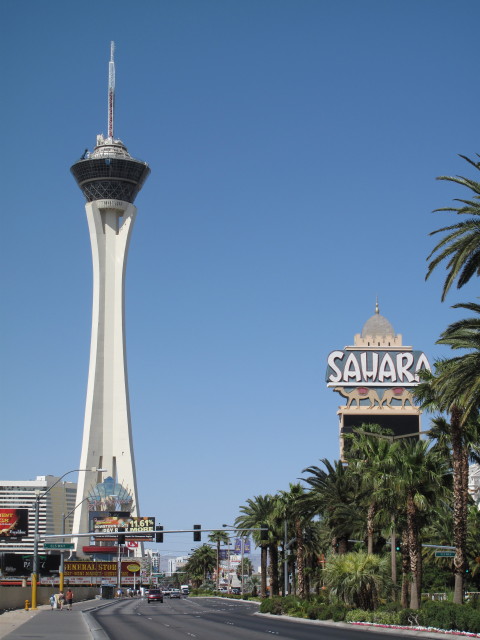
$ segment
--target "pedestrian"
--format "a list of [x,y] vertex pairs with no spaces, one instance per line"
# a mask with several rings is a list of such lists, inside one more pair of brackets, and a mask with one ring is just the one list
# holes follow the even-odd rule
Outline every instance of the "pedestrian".
[[52,594],[49,600],[51,607],[52,612],[56,606],[56,601],[55,594]]
[[66,599],[66,603],[69,611],[70,610],[71,612],[72,608],[74,595],[70,588],[69,588],[66,593],[65,597]]
[[63,610],[64,598],[64,593],[61,591],[58,592],[60,593],[55,594],[56,606],[57,609]]

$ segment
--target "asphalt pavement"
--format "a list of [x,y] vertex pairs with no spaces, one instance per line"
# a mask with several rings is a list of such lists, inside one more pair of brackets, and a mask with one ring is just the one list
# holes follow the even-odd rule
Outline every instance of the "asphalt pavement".
[[[24,640],[34,638],[38,640],[103,640],[108,638],[93,616],[89,615],[89,610],[107,607],[117,604],[119,600],[95,600],[75,603],[71,612],[66,609],[52,611],[49,605],[43,605],[34,611],[26,611],[21,609],[7,612],[0,615],[0,639],[9,640]],[[357,627],[359,640],[367,637],[363,632],[370,631],[387,639],[402,636],[406,638],[434,638],[438,640],[442,638],[451,638],[453,635],[423,630],[410,630],[388,629],[368,626],[366,627]],[[298,622],[308,625],[316,625],[319,633],[321,626],[335,628],[339,631],[343,628],[351,632],[355,627],[341,623],[334,623],[330,621],[314,621],[288,618],[283,616],[271,616],[260,614],[261,617],[270,618],[273,622],[282,620],[293,622]]]

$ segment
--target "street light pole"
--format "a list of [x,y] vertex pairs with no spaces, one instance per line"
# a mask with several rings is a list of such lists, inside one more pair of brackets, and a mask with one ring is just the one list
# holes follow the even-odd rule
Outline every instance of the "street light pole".
[[241,588],[242,598],[244,594],[244,552],[245,538],[243,535],[241,538]]
[[288,577],[288,528],[287,519],[285,515],[284,524],[284,597],[288,596],[288,582],[289,584]]
[[103,472],[107,471],[106,469],[93,467],[89,469],[76,469],[68,471],[56,480],[47,490],[42,493],[38,492],[35,497],[35,510],[34,533],[33,564],[33,570],[31,578],[31,609],[37,609],[37,586],[39,574],[38,565],[39,521],[40,500],[46,496],[66,475],[76,472],[85,472],[89,471],[96,472]]

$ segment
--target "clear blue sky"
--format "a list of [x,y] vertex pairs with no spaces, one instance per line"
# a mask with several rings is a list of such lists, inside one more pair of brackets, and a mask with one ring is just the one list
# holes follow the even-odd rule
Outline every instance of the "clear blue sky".
[[[0,4],[2,101],[0,107],[2,130],[1,373],[2,479],[26,479],[79,467],[89,352],[92,285],[90,246],[83,197],[68,170],[86,148],[93,149],[96,133],[106,133],[106,95],[110,39],[116,42],[117,100],[115,132],[134,156],[148,161],[153,172],[136,201],[139,212],[131,243],[126,284],[127,344],[131,407],[141,511],[170,528],[186,528],[197,522],[212,528],[233,520],[248,497],[288,488],[307,466],[338,457],[338,396],[324,385],[327,353],[351,343],[371,314],[378,294],[381,310],[408,344],[434,358],[443,353],[434,343],[443,329],[461,315],[449,305],[476,297],[476,282],[440,303],[441,273],[425,284],[426,258],[434,243],[427,233],[452,221],[451,216],[431,212],[465,194],[459,186],[434,180],[440,174],[473,176],[471,169],[457,154],[474,157],[479,148],[478,28],[480,5],[476,0],[364,0],[186,0],[47,2],[5,0]],[[165,538],[164,552],[190,550],[190,537]]]

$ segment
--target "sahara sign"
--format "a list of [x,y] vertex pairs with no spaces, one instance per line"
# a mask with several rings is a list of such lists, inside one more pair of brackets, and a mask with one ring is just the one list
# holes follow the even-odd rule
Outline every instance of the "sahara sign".
[[415,386],[419,381],[418,372],[424,369],[430,370],[430,365],[424,353],[420,351],[382,351],[338,350],[330,353],[328,357],[328,363],[326,376],[327,386],[347,385],[354,386],[360,384],[364,386]]

